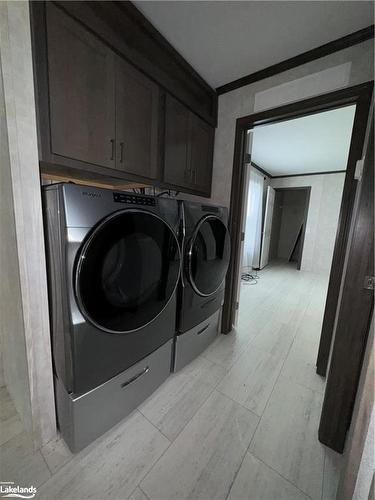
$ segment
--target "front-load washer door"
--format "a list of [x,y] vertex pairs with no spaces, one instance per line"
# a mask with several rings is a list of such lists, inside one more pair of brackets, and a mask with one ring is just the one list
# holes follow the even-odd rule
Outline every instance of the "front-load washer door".
[[202,296],[207,296],[211,295],[217,291],[224,281],[229,264],[230,254],[230,238],[228,230],[224,223],[217,217],[213,215],[209,215],[202,218],[198,224],[191,239],[188,249],[187,261],[188,265],[187,270],[190,282],[195,292]]
[[75,269],[75,289],[77,301],[82,313],[88,321],[100,329],[112,333],[120,333],[133,332],[148,324],[160,314],[166,306],[175,290],[178,281],[180,269],[180,252],[175,234],[165,221],[153,213],[141,210],[128,209],[116,213],[104,220],[92,230],[83,244],[77,258]]

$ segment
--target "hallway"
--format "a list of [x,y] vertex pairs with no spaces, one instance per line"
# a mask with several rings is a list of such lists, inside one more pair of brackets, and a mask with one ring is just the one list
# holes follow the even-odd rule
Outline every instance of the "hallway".
[[293,265],[277,264],[262,269],[257,285],[242,285],[239,324],[235,335],[221,336],[198,358],[183,370],[169,378],[137,411],[74,457],[61,440],[52,442],[31,456],[30,451],[22,450],[22,434],[7,438],[1,448],[2,469],[6,461],[7,480],[20,480],[27,475],[38,489],[37,498],[101,499],[108,495],[113,499],[218,499],[287,500],[296,499],[333,500],[338,478],[339,456],[318,443],[317,434],[324,387],[324,381],[315,374],[315,362],[327,284],[327,280],[320,276],[295,270]]

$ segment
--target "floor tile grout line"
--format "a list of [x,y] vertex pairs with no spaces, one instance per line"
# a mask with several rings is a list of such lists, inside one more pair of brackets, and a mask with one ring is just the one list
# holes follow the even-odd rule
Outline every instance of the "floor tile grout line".
[[[152,471],[159,461],[164,455],[182,432],[193,419],[196,415],[198,412],[211,396],[215,391],[219,393],[216,388],[217,386],[220,382],[218,382],[218,384],[214,387],[213,387],[211,391],[203,403],[202,403],[194,414],[185,425],[181,430],[174,440],[174,441],[170,442],[170,444],[166,449],[160,456],[152,466],[148,472],[144,475],[137,485],[143,491],[141,484],[146,478],[148,474]],[[260,420],[258,415],[257,415],[253,412],[242,405],[239,406],[241,406]],[[223,397],[228,397],[224,395],[220,393]],[[246,454],[248,447],[247,448],[244,454]],[[235,401],[231,400],[232,401],[236,403]]]
[[230,493],[230,492],[237,477],[239,472],[247,453],[249,452],[249,449],[259,426],[261,419],[261,417],[239,403],[236,404],[239,404],[245,408],[251,413],[256,416],[257,416],[258,420],[258,421],[254,430],[254,432],[246,449],[240,464],[236,472],[228,490],[228,494],[226,495],[225,500],[229,497]]
[[234,399],[220,391],[220,390],[216,388],[213,390],[225,398],[229,399],[232,402],[242,407],[242,409],[243,409],[250,413],[254,416],[255,416],[259,421],[261,417],[253,411],[246,407],[242,404],[234,400]]
[[[138,486],[142,491],[144,490],[141,488],[141,484],[147,476],[153,469],[159,461],[164,455],[172,445],[173,443],[172,441],[168,440],[169,442],[168,446],[166,448],[151,466],[148,470],[141,478],[137,483],[135,488],[133,493]],[[147,498],[149,497],[146,494]]]
[[126,500],[129,500],[131,497],[135,492],[139,486],[137,484],[135,487],[131,492],[126,498]]
[[24,427],[17,413],[17,418],[18,418],[21,424],[22,428],[22,430],[13,435],[10,435],[9,438],[5,439],[7,440],[3,442],[0,444],[0,448],[1,447],[7,444],[10,440],[15,438],[24,432],[28,432],[24,429]]
[[[307,385],[304,384],[295,380],[293,380],[293,384],[294,383],[305,389],[309,390],[323,397],[324,397],[325,390],[325,386],[324,389],[322,392],[320,391],[307,386]],[[288,378],[287,376],[286,378]]]
[[[274,391],[275,387],[290,351],[291,348],[295,340],[293,339],[287,352],[281,367],[278,375],[273,386],[270,394],[263,411],[261,416],[256,414],[250,410],[240,403],[236,402],[258,417],[258,421],[256,426],[252,437],[247,447],[243,457],[229,488],[228,493],[225,498],[228,498],[231,490],[240,470],[245,459],[247,453],[250,453],[250,448],[252,444],[259,426],[270,399]],[[246,348],[246,350],[251,345],[251,340]],[[252,340],[257,337],[256,335]],[[228,396],[229,399],[233,399]],[[218,389],[216,390],[221,393]]]
[[291,343],[288,351],[280,368],[279,374],[278,375],[273,385],[272,389],[268,398],[261,416],[260,417],[258,425],[256,430],[249,445],[249,447],[250,447],[254,439],[259,425],[269,404],[271,398],[273,394],[278,381],[279,381],[281,373],[285,365],[287,359],[289,355],[291,349],[294,342],[294,338]]
[[261,419],[262,418],[258,416],[258,421],[251,439],[248,446],[247,447],[244,454],[239,467],[237,470],[233,480],[228,491],[228,493],[226,497],[225,496],[225,500],[229,497],[230,493],[231,490],[241,468],[244,460],[245,460],[246,455],[249,451],[250,447],[259,426]]
[[289,479],[282,474],[277,470],[265,461],[259,457],[254,453],[250,451],[246,452],[248,453],[254,457],[284,480],[287,482],[307,497],[312,500],[316,500],[316,499],[304,491]]
[[[171,441],[167,438],[170,442],[168,446],[148,471],[142,478],[138,483],[137,486],[139,486],[142,491],[141,484],[146,478],[148,474],[152,471],[159,461],[165,454],[168,450],[175,442],[179,436],[182,432],[193,419],[199,411],[216,389],[216,386],[212,388],[212,389],[207,396],[207,397],[197,409],[193,416],[189,419],[176,436],[173,441]],[[153,424],[156,429],[160,430],[156,428],[154,424]]]
[[149,496],[147,495],[140,485],[138,485],[138,487],[142,492],[148,500],[150,500]]
[[41,455],[44,462],[47,468],[51,475],[50,476],[51,478],[54,474],[54,473],[51,469],[42,451],[42,447],[38,450],[40,454]]
[[129,500],[138,488],[139,489],[140,489],[142,493],[143,493],[147,500],[150,500],[148,496],[143,490],[140,486],[139,484],[136,486],[135,487],[130,494],[126,499],[127,500]]
[[233,402],[239,405],[243,408],[250,412],[254,415],[260,420],[260,418],[263,416],[261,415],[260,415],[254,411],[245,406],[244,404],[234,399],[230,396],[221,391],[219,388],[215,388],[215,390],[223,396],[227,397],[229,399]]
[[[259,426],[261,421],[268,406],[277,384],[280,379],[282,371],[284,367],[298,334],[298,329],[291,343],[288,351],[285,357],[278,376],[273,386],[272,390],[268,399],[264,410],[256,428],[251,441],[249,445],[246,453],[248,452],[254,456],[277,473],[304,494],[311,498],[311,496],[306,493],[288,479],[286,478],[272,467],[264,461],[259,458],[256,454],[249,451],[250,448],[253,442]],[[307,303],[304,311],[302,317],[303,318],[306,313],[307,309],[311,302],[311,298],[310,301]],[[324,455],[325,458],[325,452]],[[302,384],[297,384],[300,385]],[[324,474],[324,469],[323,472]]]
[[[43,458],[46,464],[48,469],[51,473],[51,476],[41,483],[38,487],[38,489],[43,486],[51,479],[61,470],[72,462],[72,461],[80,452],[71,455],[70,459],[66,462],[54,472],[52,472],[40,448],[39,451]],[[106,434],[112,431],[118,426],[122,425],[129,417],[137,412],[140,413],[137,407],[132,412],[121,421],[112,428],[107,431],[101,436],[97,438],[99,440]],[[166,436],[165,436],[150,422],[149,423],[169,441],[168,447],[164,450],[163,455],[172,443]],[[91,443],[81,451],[86,450],[88,447],[93,445],[97,441],[95,440]],[[140,415],[144,418],[143,414]],[[91,450],[87,453],[90,454]],[[135,487],[133,491],[137,488]],[[152,465],[151,469],[154,466]],[[160,456],[159,458],[156,460],[159,460]],[[147,475],[148,471],[146,474]]]
[[[220,383],[222,379],[226,376],[226,372],[221,379],[215,384],[211,384],[211,388],[206,397],[198,407],[194,413],[180,430],[173,440],[172,440],[165,435],[154,423],[145,416],[139,408],[136,409],[158,430],[166,437],[169,441],[174,442],[181,433],[194,417],[212,394]],[[211,363],[216,364],[218,364],[211,361],[210,360]]]
[[151,424],[154,428],[156,430],[171,443],[175,440],[173,439],[171,439],[162,432],[148,417],[142,412],[140,408],[137,408],[136,410]]
[[325,478],[325,474],[326,456],[326,449],[324,449],[323,469],[322,479],[321,490],[321,497],[320,495],[321,500],[323,500],[324,488]]
[[[225,377],[227,373],[231,370],[235,363],[238,361],[239,357],[241,357],[242,353],[237,356],[229,365],[228,367],[228,364],[221,363],[217,361],[213,361],[213,360],[205,356],[205,351],[209,349],[209,345],[206,350],[201,354],[204,358],[211,362],[216,364],[226,369],[226,373],[223,378]],[[254,338],[249,339],[249,340],[244,347],[244,350],[246,350],[253,339]],[[231,333],[230,331],[230,333],[226,335],[222,334],[219,334],[227,337],[227,335],[236,335],[236,332]]]
[[42,487],[50,480],[54,477],[56,473],[52,473],[49,468],[47,463],[47,465],[48,471],[51,472],[51,476],[49,477],[44,481],[39,484],[37,488],[37,492]]
[[[229,496],[236,479],[242,466],[246,456],[248,448],[247,448],[243,456],[238,468],[235,473],[233,479],[230,484],[229,486],[227,495],[225,496],[225,500],[227,500]],[[258,423],[259,425],[259,422]]]

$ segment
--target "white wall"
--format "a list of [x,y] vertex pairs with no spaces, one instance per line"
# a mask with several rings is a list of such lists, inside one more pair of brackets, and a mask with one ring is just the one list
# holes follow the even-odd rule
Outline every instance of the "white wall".
[[218,126],[216,131],[215,144],[212,195],[211,202],[229,206],[232,174],[235,128],[236,119],[265,109],[279,106],[286,103],[300,100],[320,94],[372,80],[374,71],[373,58],[373,41],[369,40],[362,43],[260,81],[225,94],[219,97]]
[[345,177],[345,173],[339,173],[337,174],[332,174],[279,178],[271,179],[271,186],[275,188],[298,187],[311,187],[309,207],[305,236],[301,267],[302,270],[325,274],[329,272],[331,265],[337,228],[343,188]]

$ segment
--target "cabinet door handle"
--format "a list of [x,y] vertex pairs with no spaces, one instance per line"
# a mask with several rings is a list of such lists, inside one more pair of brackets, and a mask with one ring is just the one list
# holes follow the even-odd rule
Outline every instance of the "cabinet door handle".
[[111,155],[110,160],[114,160],[115,154],[115,141],[114,139],[110,139],[111,147]]
[[123,159],[124,147],[124,142],[120,142],[120,163],[123,163]]

